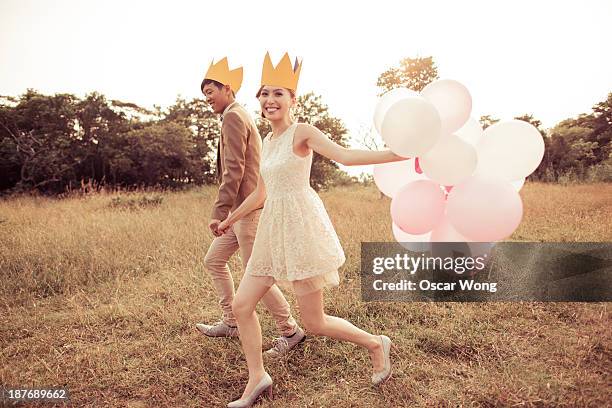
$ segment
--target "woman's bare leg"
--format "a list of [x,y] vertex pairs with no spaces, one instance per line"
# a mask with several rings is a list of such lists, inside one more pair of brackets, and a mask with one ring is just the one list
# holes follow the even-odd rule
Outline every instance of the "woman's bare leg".
[[300,313],[302,323],[309,333],[333,338],[344,341],[348,341],[368,349],[371,359],[374,372],[380,372],[384,367],[384,354],[382,344],[380,337],[371,334],[355,326],[346,320],[337,317],[324,314],[324,307],[322,289],[317,291],[297,297]]
[[249,374],[249,379],[241,399],[249,395],[265,374],[262,355],[262,341],[261,328],[255,310],[257,304],[270,288],[270,278],[266,277],[262,277],[245,274],[240,284],[232,304],[233,313],[236,319],[239,330],[239,334],[242,346],[247,362]]

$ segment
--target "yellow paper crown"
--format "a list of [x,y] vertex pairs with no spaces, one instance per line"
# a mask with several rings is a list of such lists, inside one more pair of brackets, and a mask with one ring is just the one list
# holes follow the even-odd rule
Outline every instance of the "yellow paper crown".
[[213,59],[205,75],[205,79],[211,79],[225,85],[229,85],[232,90],[237,93],[241,86],[243,78],[243,68],[240,67],[230,71],[229,68],[227,57],[225,57],[215,64]]
[[270,86],[278,86],[296,91],[302,64],[301,60],[298,64],[297,57],[294,66],[292,67],[288,53],[285,53],[278,65],[274,68],[268,51],[265,57],[262,71],[261,86],[267,85]]

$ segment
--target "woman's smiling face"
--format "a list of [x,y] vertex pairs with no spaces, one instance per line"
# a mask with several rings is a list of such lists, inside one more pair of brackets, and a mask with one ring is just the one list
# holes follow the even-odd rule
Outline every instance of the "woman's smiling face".
[[295,98],[288,89],[272,86],[263,86],[259,91],[258,96],[262,113],[266,119],[274,121],[289,116],[289,110],[295,103]]

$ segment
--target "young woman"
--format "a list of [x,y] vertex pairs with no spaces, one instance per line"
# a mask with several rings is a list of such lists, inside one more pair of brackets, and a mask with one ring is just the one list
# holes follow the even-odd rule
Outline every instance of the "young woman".
[[303,325],[309,333],[351,342],[368,349],[373,367],[372,383],[378,385],[391,376],[390,352],[391,340],[385,335],[377,336],[361,330],[342,318],[327,315],[324,311],[323,288],[337,286],[339,282],[338,269],[345,261],[345,255],[323,204],[316,192],[310,187],[309,180],[313,151],[344,165],[362,165],[404,160],[390,151],[371,151],[347,149],[333,142],[314,126],[293,121],[290,110],[296,103],[295,91],[301,65],[292,67],[286,54],[275,69],[266,54],[261,87],[257,95],[263,115],[271,124],[272,132],[264,138],[259,180],[256,190],[226,219],[219,224],[219,232],[223,232],[243,216],[265,203],[258,226],[252,254],[232,305],[249,371],[249,380],[240,400],[229,403],[228,407],[250,407],[264,391],[271,395],[272,381],[263,366],[261,330],[255,310],[256,305],[274,282],[289,281],[295,292]]

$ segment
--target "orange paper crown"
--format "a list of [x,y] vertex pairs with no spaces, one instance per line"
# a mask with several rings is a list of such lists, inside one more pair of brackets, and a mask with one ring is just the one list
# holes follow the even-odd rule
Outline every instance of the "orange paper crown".
[[215,64],[213,59],[205,75],[205,79],[211,79],[225,85],[229,85],[232,90],[237,93],[241,86],[243,78],[243,68],[240,67],[230,71],[229,68],[227,57],[225,57]]
[[302,64],[301,60],[298,64],[297,57],[294,66],[292,67],[288,53],[285,53],[278,65],[274,68],[268,51],[265,57],[262,71],[261,86],[267,85],[270,86],[278,86],[296,91]]

